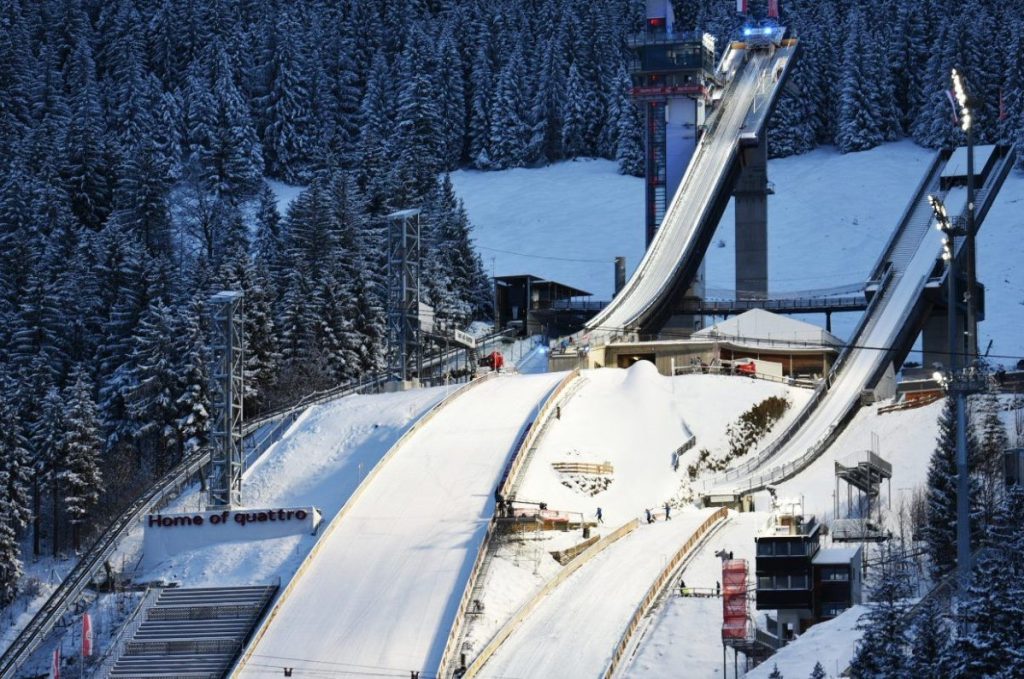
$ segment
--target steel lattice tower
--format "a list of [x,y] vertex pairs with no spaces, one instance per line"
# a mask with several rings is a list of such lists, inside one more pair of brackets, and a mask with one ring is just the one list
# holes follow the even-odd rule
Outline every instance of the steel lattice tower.
[[405,381],[410,377],[410,362],[416,377],[420,376],[422,369],[422,353],[420,349],[420,327],[419,318],[420,296],[419,282],[420,276],[420,209],[408,209],[395,212],[387,216],[388,222],[388,325],[389,353],[389,379]]
[[213,445],[208,494],[209,509],[229,508],[241,504],[241,485],[244,468],[244,454],[242,445],[244,340],[242,324],[243,310],[243,293],[234,291],[223,291],[211,296],[212,341],[211,398],[214,414],[212,435]]

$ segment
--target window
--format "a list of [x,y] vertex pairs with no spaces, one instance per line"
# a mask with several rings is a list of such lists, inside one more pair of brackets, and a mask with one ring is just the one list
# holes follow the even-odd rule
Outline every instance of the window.
[[807,590],[809,580],[807,575],[803,574],[797,575],[766,575],[758,576],[758,589],[763,590]]
[[821,571],[821,581],[849,581],[849,570],[844,567],[834,567],[824,567]]
[[774,554],[773,549],[773,543],[765,541],[759,541],[757,544],[757,556],[771,556]]

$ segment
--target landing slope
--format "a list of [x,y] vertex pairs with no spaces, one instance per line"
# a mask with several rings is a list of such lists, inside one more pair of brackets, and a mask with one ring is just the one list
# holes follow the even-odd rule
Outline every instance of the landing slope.
[[702,510],[679,513],[672,520],[638,527],[635,531],[615,543],[582,567],[552,593],[509,638],[483,668],[480,677],[599,677],[604,670],[636,607],[667,561],[711,512]]
[[424,670],[436,667],[479,545],[493,509],[493,491],[519,435],[537,407],[563,376],[557,373],[532,376],[498,378],[474,388],[445,407],[388,462],[348,510],[331,526],[319,553],[281,605],[236,676],[253,677],[280,670],[282,663],[309,671],[327,669],[334,674],[351,671]]

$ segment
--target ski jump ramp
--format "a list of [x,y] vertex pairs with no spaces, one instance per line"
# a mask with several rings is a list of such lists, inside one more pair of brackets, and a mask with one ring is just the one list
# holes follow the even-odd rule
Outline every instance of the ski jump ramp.
[[591,344],[599,345],[625,333],[657,325],[671,315],[672,301],[693,279],[733,189],[733,184],[740,171],[741,150],[744,145],[762,143],[768,116],[785,82],[797,50],[796,41],[786,41],[778,50],[747,50],[742,58],[730,53],[723,58],[723,64],[739,62],[711,123],[703,134],[680,185],[650,246],[627,285],[604,310],[587,324]]
[[334,675],[389,672],[407,676],[413,670],[431,672],[437,667],[478,550],[493,512],[494,490],[519,437],[546,397],[564,375],[550,373],[488,380],[453,400],[387,461],[353,504],[330,525],[316,556],[280,602],[233,672],[234,677],[280,676],[282,666],[294,667],[302,673],[323,672]]
[[[714,478],[709,485],[712,493],[744,493],[759,490],[794,476],[824,451],[859,405],[862,391],[873,386],[890,363],[904,355],[916,336],[927,312],[925,289],[941,281],[944,270],[941,260],[942,240],[933,227],[935,220],[927,196],[934,195],[942,198],[951,216],[966,219],[967,191],[965,186],[944,187],[941,178],[955,160],[949,151],[941,151],[936,157],[907,208],[876,266],[868,285],[874,295],[858,327],[837,363],[799,415],[779,438],[747,462]],[[985,152],[995,154],[996,160],[976,193],[976,225],[980,227],[1014,161],[1013,153],[1005,149],[987,147]],[[957,240],[957,252],[963,247],[961,238]]]

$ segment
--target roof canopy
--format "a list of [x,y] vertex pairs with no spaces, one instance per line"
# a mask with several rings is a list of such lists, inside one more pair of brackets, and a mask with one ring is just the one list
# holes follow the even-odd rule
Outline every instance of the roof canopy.
[[773,342],[790,342],[811,345],[836,347],[842,345],[841,341],[833,335],[820,327],[760,309],[754,309],[696,332],[692,337],[726,339],[736,343],[752,345]]

